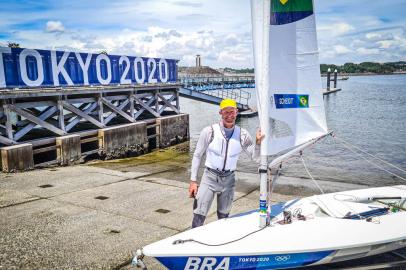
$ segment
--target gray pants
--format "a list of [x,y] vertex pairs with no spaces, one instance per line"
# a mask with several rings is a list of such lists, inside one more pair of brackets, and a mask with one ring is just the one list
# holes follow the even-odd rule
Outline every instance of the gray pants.
[[194,205],[194,219],[192,227],[196,227],[202,225],[214,199],[214,196],[217,195],[217,213],[219,218],[227,217],[231,209],[234,196],[235,186],[235,178],[234,171],[224,175],[218,174],[206,168],[203,174]]

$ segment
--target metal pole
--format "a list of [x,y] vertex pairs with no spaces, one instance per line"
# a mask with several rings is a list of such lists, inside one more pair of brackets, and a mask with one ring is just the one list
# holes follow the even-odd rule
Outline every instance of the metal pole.
[[261,163],[259,168],[260,180],[260,206],[259,213],[260,217],[259,220],[259,224],[260,228],[266,227],[267,223],[267,176],[267,171],[268,157],[263,155],[261,155]]

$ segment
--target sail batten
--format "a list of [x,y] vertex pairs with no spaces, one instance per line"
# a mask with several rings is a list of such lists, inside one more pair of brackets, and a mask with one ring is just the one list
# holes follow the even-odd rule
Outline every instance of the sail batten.
[[302,144],[327,133],[327,128],[324,109],[319,61],[315,20],[313,0],[251,0],[252,14],[256,87],[258,107],[261,128],[265,136],[265,146],[261,148],[261,155],[273,155]]

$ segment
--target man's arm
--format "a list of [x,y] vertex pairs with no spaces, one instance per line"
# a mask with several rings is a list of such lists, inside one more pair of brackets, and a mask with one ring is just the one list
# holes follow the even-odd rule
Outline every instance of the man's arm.
[[258,131],[257,129],[255,143],[254,143],[252,138],[248,131],[242,128],[241,129],[241,142],[243,150],[249,154],[252,160],[256,161],[260,161],[258,159],[260,155],[260,144],[264,136],[259,129]]
[[191,181],[189,189],[189,195],[190,197],[194,197],[196,195],[197,191],[197,178],[198,172],[201,162],[201,160],[206,151],[209,144],[210,144],[213,133],[211,126],[207,126],[209,127],[204,128],[201,133],[199,137],[193,157],[192,161],[191,170],[191,175],[190,179]]

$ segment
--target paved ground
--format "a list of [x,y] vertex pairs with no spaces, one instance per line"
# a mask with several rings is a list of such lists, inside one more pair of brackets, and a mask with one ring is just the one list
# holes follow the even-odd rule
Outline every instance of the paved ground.
[[[190,161],[190,154],[186,150],[187,144],[176,148],[156,152],[137,158],[106,162],[98,161],[79,166],[50,168],[15,174],[0,174],[0,269],[130,269],[129,264],[135,250],[147,244],[174,234],[189,228],[192,215],[192,200],[187,197],[187,193]],[[232,213],[240,213],[257,207],[259,196],[257,174],[250,172],[237,172],[238,186]],[[291,198],[310,194],[315,191],[311,182],[301,179],[285,178],[273,198],[274,201],[285,201]],[[322,188],[332,191],[348,188],[321,181]],[[145,259],[150,269],[163,269],[158,263],[150,259]],[[216,219],[213,211],[211,211],[209,221]]]

